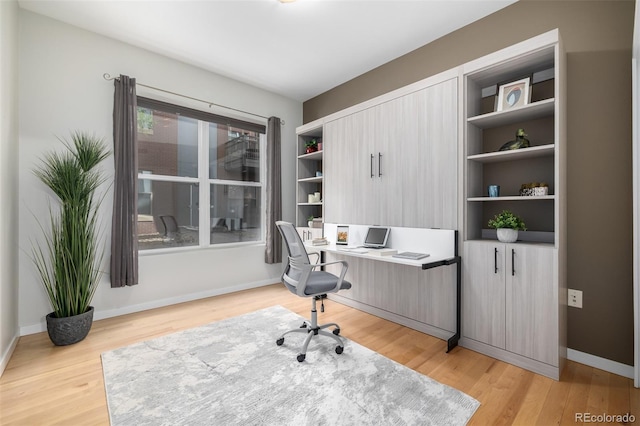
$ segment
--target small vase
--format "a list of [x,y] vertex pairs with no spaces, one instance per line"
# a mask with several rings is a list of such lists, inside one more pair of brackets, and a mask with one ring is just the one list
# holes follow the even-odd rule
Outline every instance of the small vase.
[[499,241],[507,243],[512,243],[516,241],[518,237],[518,230],[514,229],[506,228],[498,228],[497,231],[497,237]]

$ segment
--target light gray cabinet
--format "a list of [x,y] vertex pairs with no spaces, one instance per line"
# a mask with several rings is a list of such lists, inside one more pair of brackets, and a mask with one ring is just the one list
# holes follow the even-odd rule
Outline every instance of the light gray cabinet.
[[463,316],[462,331],[463,337],[471,339],[541,362],[558,367],[558,303],[557,284],[553,274],[557,271],[555,248],[544,245],[506,244],[498,242],[473,241],[465,243],[463,260]]
[[325,126],[325,137],[329,142],[325,151],[326,189],[327,193],[325,210],[326,222],[374,224],[413,227],[457,229],[457,78],[452,78],[363,109],[327,122]]
[[[558,380],[566,355],[566,201],[565,60],[558,31],[554,30],[463,65],[462,124],[464,133],[462,139],[462,166],[461,232],[463,248],[463,300],[461,345]],[[528,231],[519,233],[519,243],[505,244],[495,241],[495,231],[488,229],[487,221],[503,210],[510,210],[524,220]],[[512,107],[501,100],[500,90],[506,84],[521,80],[529,75],[524,103]],[[518,128],[523,128],[528,135],[531,147],[500,152],[501,145],[513,139]],[[535,185],[535,181],[548,183],[548,192],[531,197],[520,191],[522,185]],[[488,197],[487,185],[500,185],[500,194],[496,197]]]
[[330,295],[332,299],[447,340],[456,330],[456,310],[455,265],[423,270],[417,267],[389,263],[381,261],[331,254],[326,254],[328,260],[345,260],[350,264],[345,278],[354,284],[352,288]]

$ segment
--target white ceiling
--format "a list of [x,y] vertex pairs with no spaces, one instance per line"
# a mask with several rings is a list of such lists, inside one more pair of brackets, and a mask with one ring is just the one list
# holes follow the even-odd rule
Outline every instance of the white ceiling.
[[172,0],[168,1],[42,0],[19,0],[20,7],[205,69],[300,101],[305,101],[332,88],[511,4],[517,0],[301,0],[285,4],[275,0]]

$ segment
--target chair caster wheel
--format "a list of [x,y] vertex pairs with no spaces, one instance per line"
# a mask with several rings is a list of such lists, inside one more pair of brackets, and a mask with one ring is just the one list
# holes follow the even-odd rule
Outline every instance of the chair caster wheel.
[[305,354],[298,354],[297,357],[297,361],[299,362],[303,362],[305,360],[306,356]]
[[280,346],[284,343],[284,337],[280,338],[276,341],[276,343],[279,347]]
[[307,328],[307,324],[305,323],[304,323],[298,328]]
[[344,349],[342,346],[338,346],[335,348],[335,352],[338,354],[342,354]]
[[332,331],[334,335],[339,335],[340,333],[340,329],[338,328],[336,328]]

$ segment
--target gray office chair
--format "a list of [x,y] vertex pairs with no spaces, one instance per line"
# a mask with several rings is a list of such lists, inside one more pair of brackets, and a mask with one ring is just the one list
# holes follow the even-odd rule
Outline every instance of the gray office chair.
[[[325,299],[328,293],[334,293],[344,289],[350,289],[352,284],[344,279],[349,264],[345,261],[311,264],[309,258],[302,241],[294,226],[289,222],[277,221],[276,225],[284,240],[289,255],[287,264],[282,275],[282,281],[289,291],[301,297],[308,297],[312,299],[311,321],[305,320],[300,328],[290,330],[282,334],[276,342],[278,346],[283,344],[285,335],[291,333],[306,333],[307,335],[300,352],[297,356],[297,360],[301,362],[305,360],[308,346],[312,338],[319,334],[333,338],[338,344],[335,349],[337,354],[342,354],[344,347],[342,339],[338,337],[340,329],[337,323],[329,323],[318,326],[317,319],[316,301]],[[320,267],[334,264],[342,264],[340,276],[316,269]],[[325,331],[327,327],[334,327],[332,333]]]

